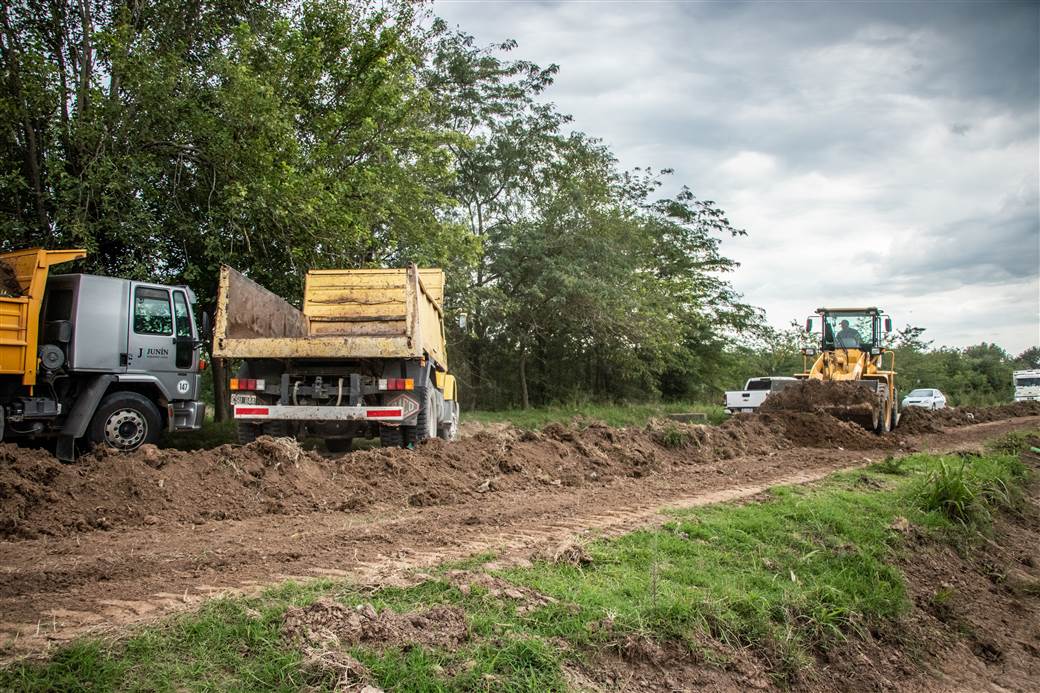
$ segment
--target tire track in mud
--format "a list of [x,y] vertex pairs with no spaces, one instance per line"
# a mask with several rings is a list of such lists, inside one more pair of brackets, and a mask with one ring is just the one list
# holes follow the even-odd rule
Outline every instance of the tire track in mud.
[[[0,576],[0,638],[2,659],[44,653],[52,646],[86,634],[105,637],[120,634],[128,626],[151,622],[170,613],[190,609],[215,596],[254,593],[286,579],[305,581],[327,578],[371,586],[412,583],[414,572],[480,554],[493,553],[495,566],[523,564],[534,554],[569,542],[623,534],[664,520],[663,511],[748,499],[774,486],[813,483],[837,471],[858,468],[880,460],[892,451],[794,448],[766,456],[739,458],[724,462],[743,477],[731,478],[725,469],[670,470],[657,476],[621,480],[606,487],[551,490],[542,495],[523,491],[488,494],[480,503],[362,513],[315,513],[292,516],[271,516],[197,526],[105,532],[2,544],[6,556]],[[1040,416],[974,425],[910,439],[915,448],[939,452],[977,448],[986,440],[1015,429],[1040,426]]]

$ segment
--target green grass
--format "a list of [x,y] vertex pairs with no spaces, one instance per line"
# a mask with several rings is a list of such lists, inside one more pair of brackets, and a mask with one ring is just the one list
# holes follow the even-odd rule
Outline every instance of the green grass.
[[[252,598],[224,599],[141,631],[120,642],[82,641],[62,650],[48,661],[19,663],[0,671],[0,690],[332,690],[335,673],[303,666],[303,656],[278,634],[284,609],[328,595],[348,605],[371,603],[379,610],[412,611],[440,604],[456,604],[466,612],[471,638],[457,650],[355,647],[349,652],[369,668],[372,684],[394,691],[563,691],[565,663],[597,651],[619,651],[626,641],[649,640],[723,664],[735,647],[756,653],[777,681],[792,683],[815,661],[815,654],[880,622],[899,618],[909,607],[904,580],[896,564],[905,551],[904,534],[892,527],[902,517],[931,536],[963,546],[971,531],[984,530],[996,508],[1015,505],[1029,474],[1011,453],[979,457],[915,455],[855,472],[837,474],[816,485],[775,488],[763,502],[719,505],[671,513],[671,520],[661,527],[586,545],[592,563],[582,567],[538,561],[531,567],[498,571],[496,575],[554,598],[555,603],[525,612],[513,601],[476,588],[463,595],[443,569],[415,587],[367,591],[341,583],[285,584]],[[933,499],[946,492],[948,470],[955,470],[982,511],[958,516]],[[484,555],[443,568],[476,570],[494,556]]]
[[722,406],[710,404],[683,402],[665,403],[617,404],[597,404],[587,403],[524,409],[493,411],[462,411],[462,422],[473,421],[486,424],[495,423],[509,423],[523,429],[536,430],[551,422],[569,423],[576,419],[590,421],[601,421],[611,426],[644,426],[650,419],[661,418],[674,413],[705,413],[709,423],[717,424],[728,418]]

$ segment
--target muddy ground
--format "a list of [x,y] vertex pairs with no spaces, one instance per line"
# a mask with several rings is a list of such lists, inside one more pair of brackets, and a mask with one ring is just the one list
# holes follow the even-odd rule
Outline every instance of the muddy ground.
[[41,452],[0,445],[0,653],[5,658],[43,652],[51,645],[88,632],[112,632],[220,594],[251,590],[290,577],[340,576],[371,583],[390,584],[410,570],[485,552],[495,552],[500,561],[523,560],[576,538],[620,533],[659,519],[661,506],[689,506],[749,497],[775,484],[813,481],[837,469],[864,465],[907,450],[964,450],[1013,429],[1040,426],[1040,407],[1004,409],[989,422],[951,421],[923,412],[918,423],[941,432],[899,433],[882,438],[821,415],[776,414],[736,417],[718,428],[662,422],[640,429],[547,427],[541,431],[482,434],[451,444],[431,440],[416,450],[364,450],[329,461],[279,438],[191,453],[150,448],[129,456],[99,452],[66,466]]

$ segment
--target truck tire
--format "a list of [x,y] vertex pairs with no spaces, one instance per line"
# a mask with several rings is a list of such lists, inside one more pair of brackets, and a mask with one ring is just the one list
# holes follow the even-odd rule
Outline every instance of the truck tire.
[[289,435],[287,422],[283,421],[273,421],[261,424],[243,420],[236,422],[237,437],[238,443],[243,445],[254,442],[262,435],[267,435],[273,437],[285,437]]
[[447,441],[454,441],[458,439],[458,434],[460,414],[460,408],[458,402],[452,402],[452,415],[448,422],[442,423],[438,429],[438,437]]
[[132,451],[147,443],[155,444],[161,435],[162,423],[160,412],[154,403],[142,395],[134,392],[121,391],[107,395],[100,403],[92,419],[88,430],[90,439],[94,444],[103,444],[120,451]]
[[398,448],[402,447],[403,441],[402,427],[396,426],[380,425],[379,430],[379,435],[381,447],[388,448]]
[[404,447],[411,448],[423,441],[438,436],[438,417],[435,411],[436,399],[434,387],[416,388],[421,404],[420,410],[417,415],[415,426],[402,426]]
[[353,438],[329,438],[325,440],[325,445],[328,451],[332,453],[347,453],[352,451]]

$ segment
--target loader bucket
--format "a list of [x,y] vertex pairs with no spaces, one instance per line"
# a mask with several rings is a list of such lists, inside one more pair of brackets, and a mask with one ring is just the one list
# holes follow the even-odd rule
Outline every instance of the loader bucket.
[[790,385],[779,392],[769,396],[759,409],[764,412],[795,411],[824,413],[839,419],[852,422],[869,430],[877,430],[883,408],[882,403],[877,393],[875,384],[867,381],[837,381],[805,380]]

